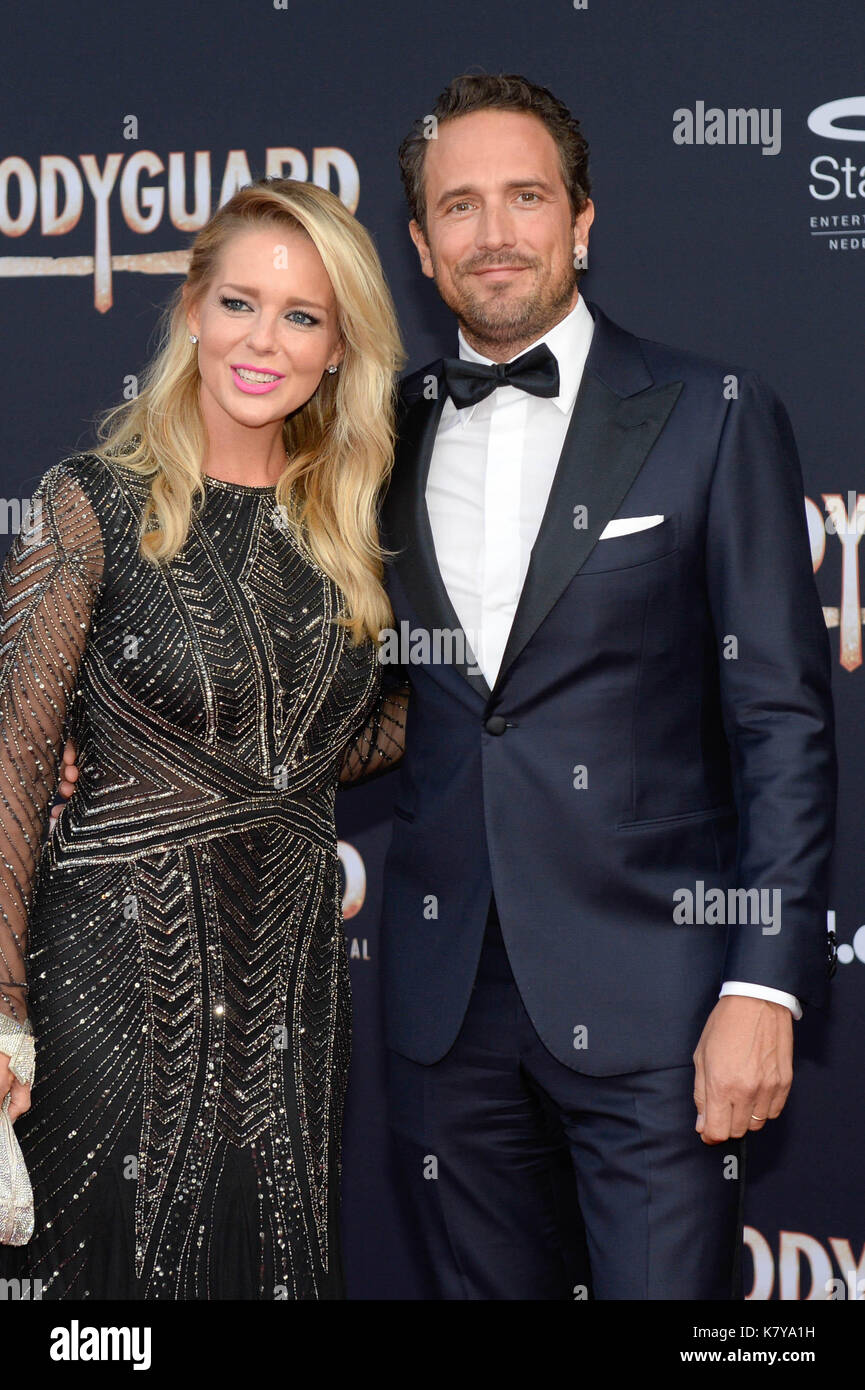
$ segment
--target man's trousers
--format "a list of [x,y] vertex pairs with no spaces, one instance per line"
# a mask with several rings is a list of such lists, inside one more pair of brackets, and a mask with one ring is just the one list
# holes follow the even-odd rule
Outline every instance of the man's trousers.
[[693,1065],[599,1078],[573,1071],[551,1055],[535,1032],[512,975],[493,900],[470,1004],[457,1040],[442,1060],[426,1066],[389,1052],[389,1118],[410,1225],[429,1281],[425,1297],[445,1299],[550,1299],[740,1300],[745,1141],[737,1138],[708,1147],[694,1131]]

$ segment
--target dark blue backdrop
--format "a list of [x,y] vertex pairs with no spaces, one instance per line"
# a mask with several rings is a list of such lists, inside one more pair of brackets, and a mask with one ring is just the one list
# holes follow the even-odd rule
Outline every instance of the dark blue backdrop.
[[[817,537],[830,495],[857,502],[865,421],[860,333],[865,235],[865,117],[845,121],[855,138],[809,130],[808,113],[833,100],[862,97],[865,37],[861,0],[727,0],[723,3],[543,0],[521,7],[482,0],[296,5],[213,0],[205,7],[117,0],[90,19],[70,7],[9,8],[6,27],[0,159],[0,273],[2,284],[3,493],[12,510],[57,459],[88,443],[88,417],[117,398],[147,357],[157,311],[181,272],[181,260],[137,260],[186,250],[193,206],[191,170],[196,150],[211,154],[204,178],[214,204],[229,193],[224,171],[267,172],[267,150],[292,150],[280,171],[331,182],[376,237],[400,312],[412,367],[455,347],[453,326],[413,259],[395,160],[399,140],[453,74],[471,67],[523,72],[554,90],[579,115],[590,143],[595,216],[585,292],[632,331],[755,367],[785,400],[796,428]],[[860,871],[863,843],[858,794],[864,770],[860,594],[855,540],[829,533],[817,575],[834,648],[841,778],[839,853],[833,907],[841,955],[831,1014],[798,1024],[798,1074],[786,1114],[751,1143],[747,1220],[754,1298],[824,1296],[825,1279],[858,1273],[865,1240],[861,1190],[865,935]],[[367,900],[346,926],[353,951],[356,1033],[345,1150],[344,1225],[351,1297],[416,1297],[415,1260],[388,1166],[382,1096],[377,920],[391,788],[385,782],[342,798],[339,833],[361,853],[367,870]],[[756,143],[677,143],[675,111],[755,107],[780,124],[781,148],[768,154]],[[60,167],[72,204],[50,207],[51,167]],[[100,229],[95,171],[115,173]]]

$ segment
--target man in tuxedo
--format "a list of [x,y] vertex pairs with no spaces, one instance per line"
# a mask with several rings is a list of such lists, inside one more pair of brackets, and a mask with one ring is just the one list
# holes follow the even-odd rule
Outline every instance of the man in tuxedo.
[[[836,779],[828,637],[812,574],[796,445],[784,406],[755,372],[633,336],[578,293],[593,216],[585,143],[577,121],[549,92],[517,76],[458,77],[401,145],[400,163],[421,268],[458,319],[460,356],[434,362],[402,382],[397,460],[383,511],[384,541],[397,552],[388,583],[411,687],[392,841],[384,871],[383,957],[390,1115],[406,1195],[425,1249],[430,1296],[451,1299],[739,1299],[745,1137],[781,1114],[792,1080],[793,1025],[805,1004],[822,1004],[833,965],[825,915]],[[591,1276],[582,1274],[583,1222]]]

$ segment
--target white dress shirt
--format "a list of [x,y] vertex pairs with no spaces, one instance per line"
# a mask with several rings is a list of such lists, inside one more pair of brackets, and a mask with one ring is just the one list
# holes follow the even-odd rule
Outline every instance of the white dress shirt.
[[[443,406],[431,460],[425,495],[439,570],[470,647],[491,689],[495,682],[559,460],[594,331],[594,321],[581,296],[570,313],[541,338],[558,360],[561,390],[554,398],[539,398],[511,385],[500,386],[478,404],[458,409],[449,396]],[[797,998],[785,992],[745,982],[725,982],[720,992],[763,998],[784,1004],[799,1018],[802,1012]],[[459,331],[459,356],[480,363],[492,362],[474,350]]]

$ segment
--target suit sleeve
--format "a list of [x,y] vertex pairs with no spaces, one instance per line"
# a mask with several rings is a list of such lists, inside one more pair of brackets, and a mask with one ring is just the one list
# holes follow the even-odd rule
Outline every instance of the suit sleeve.
[[837,774],[831,684],[830,645],[812,568],[805,515],[802,473],[790,420],[781,401],[755,373],[740,379],[739,398],[729,402],[710,491],[707,516],[706,579],[718,650],[723,721],[730,750],[739,826],[736,888],[766,890],[765,902],[779,908],[772,924],[743,912],[739,924],[730,926],[723,979],[769,986],[816,1005],[825,1002],[832,961],[826,926],[829,866],[834,833]]

